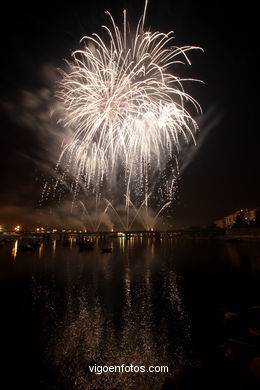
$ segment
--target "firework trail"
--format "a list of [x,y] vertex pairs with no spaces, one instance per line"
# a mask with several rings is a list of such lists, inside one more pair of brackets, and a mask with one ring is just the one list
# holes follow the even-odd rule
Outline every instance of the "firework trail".
[[[143,199],[166,174],[165,169],[169,162],[176,160],[181,143],[193,140],[198,126],[186,107],[195,108],[197,114],[201,111],[200,106],[183,88],[183,82],[190,79],[179,78],[171,72],[175,64],[183,63],[190,64],[187,52],[200,48],[191,46],[178,47],[172,46],[173,32],[166,33],[145,31],[144,26],[148,0],[146,0],[143,14],[134,32],[129,29],[125,10],[122,31],[116,24],[111,14],[106,12],[110,18],[112,27],[103,26],[107,36],[107,41],[97,34],[83,37],[81,41],[83,48],[72,53],[72,60],[67,63],[67,69],[63,71],[57,94],[64,107],[64,115],[60,120],[66,128],[72,129],[72,136],[64,146],[58,165],[67,162],[67,170],[74,179],[74,190],[81,186],[93,193],[102,193],[102,189],[117,184],[119,180],[124,182],[123,191],[127,199],[134,195]],[[169,190],[168,199],[173,191],[177,170],[172,168],[172,174],[167,180],[165,187]]]

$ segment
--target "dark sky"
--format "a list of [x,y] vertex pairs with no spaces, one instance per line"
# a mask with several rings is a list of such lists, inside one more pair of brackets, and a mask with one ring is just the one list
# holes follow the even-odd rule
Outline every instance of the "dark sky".
[[[209,2],[191,1],[150,0],[147,16],[147,25],[153,30],[167,31],[174,30],[176,46],[191,45],[201,46],[205,52],[191,53],[192,67],[184,69],[188,75],[204,81],[205,85],[197,84],[189,85],[188,90],[201,104],[204,114],[200,121],[200,135],[197,149],[188,151],[187,158],[188,164],[181,174],[173,217],[178,225],[199,224],[214,220],[243,207],[256,207],[260,205],[259,165],[260,161],[259,144],[260,138],[257,120],[258,83],[256,69],[256,59],[259,45],[257,39],[257,12],[255,2],[239,3],[235,1],[223,1]],[[81,3],[74,1],[69,5],[41,2],[34,5],[28,3],[17,5],[11,4],[1,14],[1,48],[0,127],[1,131],[0,146],[0,224],[31,223],[40,216],[37,210],[43,180],[50,157],[47,152],[54,147],[55,139],[46,131],[47,94],[53,83],[53,69],[61,65],[64,58],[69,58],[71,51],[77,48],[82,35],[100,31],[100,25],[109,21],[103,13],[108,8],[118,21],[124,8],[128,9],[131,22],[136,21],[142,12],[143,1],[113,1],[89,0]]]

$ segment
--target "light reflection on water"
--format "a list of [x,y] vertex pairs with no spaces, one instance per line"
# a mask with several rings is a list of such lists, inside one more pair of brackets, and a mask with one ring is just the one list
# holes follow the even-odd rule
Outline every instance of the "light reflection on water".
[[[135,389],[139,386],[143,389],[159,388],[166,377],[162,374],[136,374],[132,373],[95,375],[90,374],[87,364],[108,365],[163,365],[168,365],[171,371],[183,364],[187,356],[189,333],[188,319],[184,306],[180,301],[181,294],[178,287],[178,276],[174,271],[167,273],[155,252],[154,243],[150,241],[143,248],[135,239],[125,243],[126,251],[120,242],[115,242],[113,254],[101,254],[100,249],[95,248],[93,252],[78,252],[77,248],[73,246],[73,257],[68,249],[57,246],[57,261],[63,262],[62,279],[64,292],[61,313],[57,315],[57,306],[59,302],[57,286],[52,280],[42,279],[42,274],[34,274],[32,281],[32,292],[35,308],[43,313],[45,331],[49,328],[51,334],[46,342],[45,356],[59,374],[61,381],[65,381],[73,389],[112,389],[116,388]],[[176,328],[185,330],[182,334],[174,335],[169,319]],[[158,299],[162,301],[160,310],[156,307]],[[168,342],[172,335],[176,337],[174,341]],[[158,283],[159,291],[155,288]],[[62,259],[61,252],[65,255]]]
[[18,245],[18,240],[16,239],[13,246],[12,251],[12,255],[15,261],[17,255]]
[[[4,250],[8,259],[8,249],[15,260],[16,274],[21,274],[30,284],[32,312],[40,321],[41,355],[55,373],[54,383],[48,385],[48,389],[55,389],[57,383],[62,383],[62,389],[130,389],[159,389],[165,378],[165,374],[137,374],[131,373],[94,375],[89,372],[88,365],[155,365],[168,365],[170,370],[169,375],[174,373],[177,368],[197,360],[192,349],[192,324],[186,302],[194,297],[184,297],[183,286],[187,278],[195,278],[193,293],[202,288],[196,278],[204,277],[210,281],[231,274],[233,278],[246,278],[243,282],[259,277],[259,244],[251,245],[244,244],[238,245],[223,243],[172,241],[158,243],[154,240],[138,239],[128,240],[122,238],[109,242],[103,243],[98,240],[93,251],[80,251],[71,239],[69,247],[63,247],[61,241],[43,242],[40,247],[29,253],[19,253],[17,240]],[[101,246],[113,247],[113,253],[101,254]],[[219,288],[218,295],[223,286],[217,281],[214,287]],[[211,304],[206,296],[204,304]]]
[[56,253],[56,241],[58,240],[54,239],[53,242],[53,246],[52,251],[54,257]]
[[39,247],[38,255],[40,259],[41,258],[43,250],[43,243],[41,243]]

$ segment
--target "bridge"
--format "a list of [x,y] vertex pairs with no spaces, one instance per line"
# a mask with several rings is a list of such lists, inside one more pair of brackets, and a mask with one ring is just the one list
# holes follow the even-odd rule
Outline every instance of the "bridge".
[[46,232],[24,231],[15,234],[11,232],[7,236],[20,237],[26,237],[30,236],[47,238],[49,237],[58,238],[61,240],[65,240],[71,237],[73,237],[80,241],[84,241],[88,238],[98,238],[106,240],[109,238],[124,238],[128,240],[133,237],[141,239],[142,238],[148,238],[157,240],[164,239],[179,238],[183,237],[196,238],[203,237],[207,238],[225,234],[225,229],[205,229],[200,228],[196,229],[183,229],[161,230],[146,230],[116,231],[97,231],[99,232],[90,231],[84,232],[80,231],[65,231],[67,232],[59,231],[54,232],[50,231]]

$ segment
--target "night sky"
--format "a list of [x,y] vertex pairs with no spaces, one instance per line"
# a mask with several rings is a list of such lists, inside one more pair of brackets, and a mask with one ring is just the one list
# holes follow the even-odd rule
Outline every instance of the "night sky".
[[[205,224],[243,207],[253,208],[260,206],[259,164],[260,160],[259,145],[260,137],[258,122],[258,84],[256,68],[256,60],[259,44],[257,40],[258,26],[256,2],[218,1],[214,2],[150,0],[147,15],[146,26],[165,32],[175,30],[175,46],[192,45],[201,46],[205,50],[191,53],[192,67],[181,68],[185,75],[203,80],[205,84],[194,83],[186,85],[186,91],[192,94],[201,105],[204,115],[198,119],[200,130],[197,148],[189,148],[178,185],[178,192],[173,215],[176,225]],[[101,31],[100,25],[109,22],[103,11],[109,10],[118,22],[124,7],[128,10],[130,21],[136,22],[142,12],[143,1],[89,1],[81,2],[73,1],[70,6],[61,3],[57,6],[43,2],[32,5],[28,3],[7,6],[1,15],[1,48],[0,127],[1,131],[0,146],[0,224],[5,225],[17,223],[30,224],[41,222],[41,216],[47,212],[38,206],[43,183],[55,164],[52,150],[57,150],[59,141],[50,130],[51,126],[47,115],[55,81],[55,69],[63,64],[64,59],[69,59],[71,51],[78,48],[78,42],[83,35]]]

